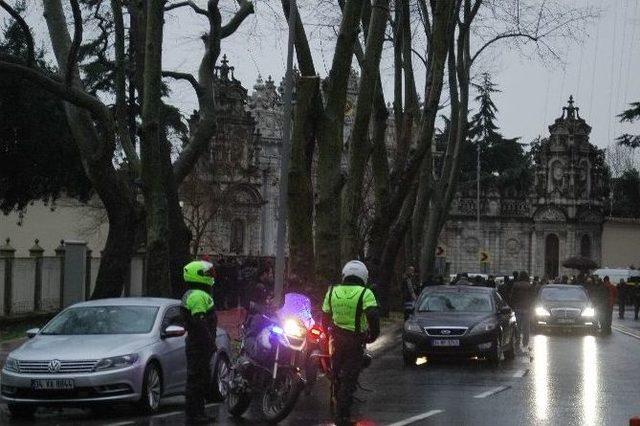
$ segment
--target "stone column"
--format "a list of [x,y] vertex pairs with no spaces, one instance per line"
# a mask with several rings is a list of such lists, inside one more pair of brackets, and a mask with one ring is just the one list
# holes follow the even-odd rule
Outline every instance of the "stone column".
[[13,283],[12,279],[13,271],[13,259],[15,256],[15,250],[10,243],[10,238],[7,238],[4,245],[0,247],[0,257],[5,263],[4,292],[4,315],[8,317],[11,313],[12,305],[12,287]]
[[85,300],[86,263],[86,258],[87,246],[86,242],[80,241],[65,241],[65,256],[64,267],[65,271],[63,297],[63,307],[67,307],[71,305]]
[[64,240],[61,240],[59,246],[55,249],[55,253],[56,257],[60,259],[60,276],[59,281],[60,285],[59,292],[59,308],[62,309],[63,307],[64,280],[65,276],[65,251]]
[[41,310],[42,306],[42,258],[44,250],[39,244],[39,240],[35,238],[34,244],[29,251],[31,257],[33,257],[35,261],[35,275],[34,298],[34,311],[37,312]]

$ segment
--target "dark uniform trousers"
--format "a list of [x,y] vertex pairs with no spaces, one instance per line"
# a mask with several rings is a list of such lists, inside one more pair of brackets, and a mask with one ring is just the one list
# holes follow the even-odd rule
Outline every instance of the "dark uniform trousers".
[[336,405],[337,417],[342,420],[350,417],[350,409],[357,386],[358,380],[362,367],[364,351],[364,335],[335,327],[333,333],[333,349],[332,366],[335,379]]
[[[215,340],[211,341],[211,336],[205,325],[192,320],[195,324],[187,324],[187,328],[189,332],[187,336],[185,349],[186,353],[187,370],[186,393],[185,391],[186,403],[185,410],[187,418],[191,418],[203,415],[204,413],[205,400],[209,392],[211,376],[210,361],[216,349],[215,344]],[[214,336],[216,331],[217,321],[215,314],[209,314],[207,319],[208,325],[213,330]]]

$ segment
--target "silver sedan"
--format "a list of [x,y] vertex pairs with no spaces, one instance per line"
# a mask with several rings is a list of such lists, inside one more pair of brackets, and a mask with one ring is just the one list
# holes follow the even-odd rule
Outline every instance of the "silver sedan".
[[[156,412],[161,397],[184,394],[186,381],[185,329],[181,325],[180,301],[171,299],[151,298],[115,298],[78,303],[62,311],[42,328],[27,331],[29,340],[9,354],[1,373],[1,394],[13,417],[30,416],[38,406],[52,405],[95,406],[99,407],[112,402],[133,402],[146,412]],[[212,381],[210,399],[218,399],[224,396],[221,381],[229,371],[230,343],[228,334],[218,327],[216,341],[218,349],[211,359]]]

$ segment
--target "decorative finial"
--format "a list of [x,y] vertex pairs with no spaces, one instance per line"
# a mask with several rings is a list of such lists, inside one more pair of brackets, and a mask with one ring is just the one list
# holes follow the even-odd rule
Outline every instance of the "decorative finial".
[[568,101],[568,105],[567,107],[563,107],[563,119],[565,110],[567,113],[567,119],[574,119],[575,117],[576,111],[579,109],[573,106],[574,102],[573,94],[572,96],[571,94]]

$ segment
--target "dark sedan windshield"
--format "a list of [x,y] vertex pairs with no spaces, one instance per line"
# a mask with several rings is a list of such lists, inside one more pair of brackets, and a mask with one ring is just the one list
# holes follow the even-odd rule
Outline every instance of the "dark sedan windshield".
[[48,335],[89,335],[112,334],[145,334],[151,331],[158,311],[158,307],[148,306],[101,306],[97,307],[81,307],[68,309],[55,318],[43,328],[41,334]]
[[552,287],[548,288],[543,288],[541,291],[541,299],[545,301],[552,302],[587,302],[587,297],[586,293],[583,288],[577,287],[572,288],[570,287],[563,288]]
[[493,312],[493,307],[489,295],[478,293],[452,293],[432,293],[425,295],[420,304],[419,310],[421,312]]

